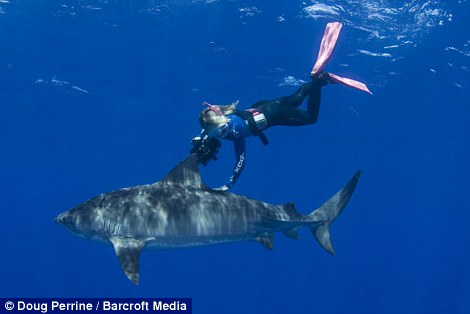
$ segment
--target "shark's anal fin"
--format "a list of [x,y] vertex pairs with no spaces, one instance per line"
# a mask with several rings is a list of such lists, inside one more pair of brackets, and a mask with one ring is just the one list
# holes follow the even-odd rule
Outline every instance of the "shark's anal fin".
[[256,237],[255,240],[266,248],[270,250],[273,250],[274,246],[274,237],[272,236],[267,236],[265,237]]
[[299,234],[297,233],[297,229],[299,228],[294,228],[290,230],[284,232],[284,235],[289,238],[296,240],[299,240],[300,238]]
[[139,280],[139,269],[140,255],[142,250],[145,245],[145,241],[130,238],[118,237],[112,237],[109,239],[113,245],[115,252],[120,264],[121,268],[128,278],[131,281],[138,286]]

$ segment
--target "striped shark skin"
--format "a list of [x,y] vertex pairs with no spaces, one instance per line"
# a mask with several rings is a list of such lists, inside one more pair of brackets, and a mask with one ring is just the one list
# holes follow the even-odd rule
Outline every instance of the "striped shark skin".
[[356,172],[347,184],[316,210],[307,215],[303,215],[296,211],[293,203],[275,205],[228,192],[214,191],[204,184],[199,172],[197,155],[191,155],[180,163],[161,181],[151,184],[125,188],[96,196],[57,216],[54,221],[65,227],[75,234],[88,239],[112,244],[121,267],[128,279],[137,285],[139,281],[139,263],[141,251],[145,248],[166,249],[174,249],[205,246],[240,241],[255,241],[272,250],[274,234],[280,232],[290,238],[298,239],[297,229],[304,227],[309,229],[322,247],[330,254],[334,253],[330,238],[329,227],[346,206],[358,182],[360,171]]

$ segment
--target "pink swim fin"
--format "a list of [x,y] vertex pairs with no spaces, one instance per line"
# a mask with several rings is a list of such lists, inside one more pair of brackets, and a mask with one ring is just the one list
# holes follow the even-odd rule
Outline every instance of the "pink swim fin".
[[[332,52],[333,52],[342,27],[342,23],[336,22],[328,23],[325,29],[325,32],[323,36],[319,52],[316,62],[312,70],[310,75],[312,78],[317,76],[322,72],[325,65],[331,56]],[[355,80],[347,78],[341,77],[332,73],[328,73],[329,78],[334,82],[339,83],[368,93],[372,94],[365,84]]]
[[319,74],[323,70],[324,66],[329,59],[336,45],[337,40],[342,27],[342,23],[336,22],[328,23],[325,29],[325,32],[321,42],[321,44],[317,60],[311,72],[310,76],[314,76]]
[[328,73],[329,78],[334,82],[343,84],[344,85],[372,94],[372,93],[364,83],[348,78],[346,78],[336,75],[332,73]]

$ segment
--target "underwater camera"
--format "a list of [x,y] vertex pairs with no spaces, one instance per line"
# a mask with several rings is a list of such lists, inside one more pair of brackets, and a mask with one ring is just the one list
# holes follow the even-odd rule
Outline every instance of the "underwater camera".
[[220,150],[221,143],[218,139],[213,137],[209,137],[206,133],[203,137],[196,137],[191,140],[193,147],[190,152],[190,154],[196,153],[198,157],[199,162],[205,166],[208,164],[211,159],[217,160],[216,153]]

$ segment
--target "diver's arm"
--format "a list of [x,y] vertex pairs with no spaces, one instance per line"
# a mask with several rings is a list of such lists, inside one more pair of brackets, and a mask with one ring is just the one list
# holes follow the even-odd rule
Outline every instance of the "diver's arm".
[[240,176],[244,168],[245,160],[245,137],[240,137],[234,141],[234,147],[236,159],[236,162],[232,172],[232,175],[227,183],[223,186],[219,188],[217,189],[222,191],[230,189],[236,182]]

